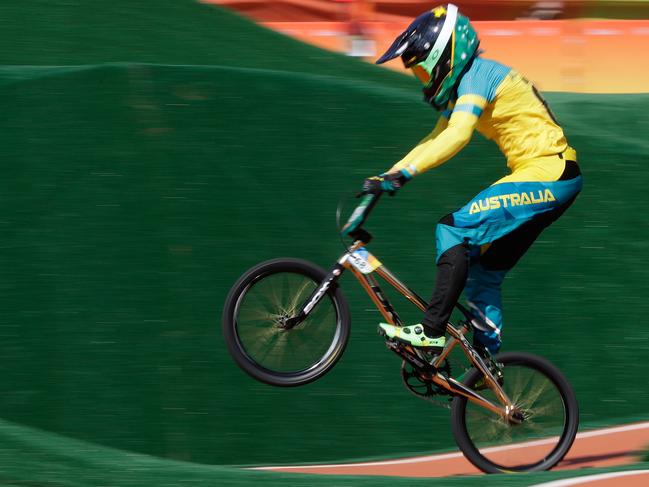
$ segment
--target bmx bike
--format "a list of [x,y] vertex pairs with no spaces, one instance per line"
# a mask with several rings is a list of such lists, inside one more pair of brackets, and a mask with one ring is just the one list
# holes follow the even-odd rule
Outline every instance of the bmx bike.
[[[450,338],[441,352],[435,355],[398,341],[386,339],[386,346],[402,358],[401,374],[405,386],[419,397],[437,402],[442,398],[451,410],[453,435],[461,451],[470,462],[486,473],[539,471],[550,469],[563,459],[575,439],[579,420],[578,404],[571,386],[559,369],[543,358],[526,353],[510,352],[491,356],[488,351],[473,346],[466,336],[476,329],[488,330],[490,325],[458,302],[456,307],[464,317],[455,325],[449,322],[446,330]],[[376,274],[423,312],[427,303],[402,282],[365,248],[373,237],[361,227],[380,198],[379,194],[366,194],[343,228],[343,233],[352,237],[353,242],[328,272],[308,261],[290,258],[275,259],[260,263],[244,273],[232,288],[226,300],[222,317],[223,333],[229,352],[240,367],[256,380],[275,386],[300,386],[316,380],[332,369],[344,352],[350,333],[350,311],[338,282],[345,269],[350,271],[363,287],[387,322],[399,326],[403,324],[396,311],[382,292]],[[448,357],[459,346],[472,367],[460,379],[452,377]]]

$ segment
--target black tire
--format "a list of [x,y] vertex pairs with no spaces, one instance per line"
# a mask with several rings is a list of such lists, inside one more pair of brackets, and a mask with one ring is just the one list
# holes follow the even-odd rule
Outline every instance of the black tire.
[[[238,365],[253,378],[270,385],[287,387],[304,385],[321,377],[330,370],[341,357],[348,341],[350,329],[350,315],[348,306],[339,286],[333,285],[310,314],[305,322],[289,330],[281,329],[269,316],[285,316],[289,307],[299,307],[328,274],[323,269],[307,261],[287,258],[280,258],[261,263],[247,271],[234,285],[226,300],[222,317],[223,335],[229,351]],[[253,302],[255,293],[261,293],[258,309],[265,308],[260,313],[254,312],[251,319],[244,318],[246,302]],[[252,347],[262,350],[263,357],[253,353]],[[283,367],[279,365],[292,360],[293,364]],[[301,353],[297,349],[297,345],[303,345]],[[260,344],[259,336],[266,342]],[[285,304],[287,299],[291,300],[290,305]],[[264,288],[271,291],[264,294]],[[265,294],[273,294],[269,299]]]
[[[512,352],[498,355],[494,359],[503,365],[503,388],[513,402],[525,410],[528,418],[520,425],[510,425],[492,413],[470,402],[464,397],[458,396],[454,398],[452,406],[452,422],[454,437],[459,447],[468,460],[478,468],[487,473],[501,473],[541,471],[550,469],[562,460],[574,442],[579,422],[578,404],[571,386],[561,372],[547,360],[530,354]],[[465,377],[463,383],[473,390],[483,377],[479,371],[473,369]],[[478,393],[497,402],[491,390],[480,389]],[[513,446],[522,441],[535,442],[520,447]],[[556,411],[556,418],[551,420],[543,418],[550,418],[551,411]],[[531,378],[527,384],[523,384],[526,374]],[[504,436],[504,442],[498,443],[498,435]],[[522,452],[533,457],[522,458]],[[534,388],[534,379],[539,384]],[[521,392],[512,391],[518,388]]]

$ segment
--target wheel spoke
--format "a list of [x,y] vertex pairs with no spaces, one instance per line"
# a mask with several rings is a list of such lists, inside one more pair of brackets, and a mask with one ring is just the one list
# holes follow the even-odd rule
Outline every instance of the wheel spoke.
[[249,292],[247,298],[252,301],[246,309],[258,312],[263,311],[269,314],[276,313],[278,309],[276,297],[273,294],[272,287],[269,296],[269,291],[263,287],[259,288],[253,288],[253,292]]
[[[278,339],[278,333],[272,333],[270,329],[262,330],[262,332],[259,336],[259,339],[256,340],[252,337],[248,337],[247,341],[252,343],[251,349],[249,351],[250,354],[256,356],[262,354],[262,360],[268,356],[268,354],[273,348]],[[265,349],[267,351],[264,353]]]
[[[526,417],[522,423],[511,422],[471,402],[467,402],[464,410],[466,434],[471,443],[486,461],[503,469],[527,469],[531,465],[543,464],[555,449],[567,424],[567,414],[561,392],[554,383],[541,371],[522,363],[514,363],[503,366],[503,389],[516,409]],[[492,401],[497,400],[494,392],[489,389],[479,391],[485,398]],[[500,446],[522,445],[533,440],[533,446],[521,446],[521,448],[496,448]],[[470,380],[477,382],[481,377],[476,373]]]
[[298,310],[319,283],[304,275],[288,272],[267,275],[254,281],[239,301],[238,314],[236,318],[237,333],[242,347],[250,359],[264,368],[281,373],[293,373],[305,370],[320,362],[327,353],[336,335],[339,324],[336,309],[330,295],[325,295],[304,321],[291,329],[286,330],[282,329],[283,320],[296,316]]
[[298,310],[298,306],[301,306],[306,299],[308,295],[305,291],[310,288],[315,288],[312,281],[305,281],[295,291],[288,307],[287,312],[292,316],[296,314]]

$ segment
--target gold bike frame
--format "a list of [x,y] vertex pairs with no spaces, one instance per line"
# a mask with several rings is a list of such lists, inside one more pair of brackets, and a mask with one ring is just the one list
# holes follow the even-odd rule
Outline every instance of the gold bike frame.
[[[495,393],[501,405],[495,404],[451,377],[447,377],[438,371],[426,378],[448,392],[465,397],[470,401],[495,413],[510,421],[517,421],[512,418],[514,406],[482,358],[469,343],[465,336],[469,329],[466,325],[459,330],[449,322],[447,326],[447,332],[451,337],[440,354],[434,360],[431,365],[436,369],[440,366],[453,350],[459,345],[468,359],[484,376],[488,387]],[[376,279],[373,275],[375,273],[423,312],[426,308],[426,302],[397,278],[393,273],[364,248],[365,243],[357,240],[342,257],[338,262],[341,266],[350,271],[365,290],[387,322],[394,325],[401,325],[400,319],[388,301],[383,295]],[[367,254],[363,260],[375,263],[376,267],[371,265],[363,270],[359,269],[358,260],[354,257],[356,252],[362,248]]]

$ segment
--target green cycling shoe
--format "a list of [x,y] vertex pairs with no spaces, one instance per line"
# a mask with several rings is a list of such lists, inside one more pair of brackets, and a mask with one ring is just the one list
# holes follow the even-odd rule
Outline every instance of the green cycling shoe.
[[433,348],[441,349],[445,346],[446,342],[445,336],[435,337],[429,337],[425,335],[423,325],[419,324],[401,327],[384,323],[379,323],[379,333],[390,339],[397,340],[415,347],[428,349]]

